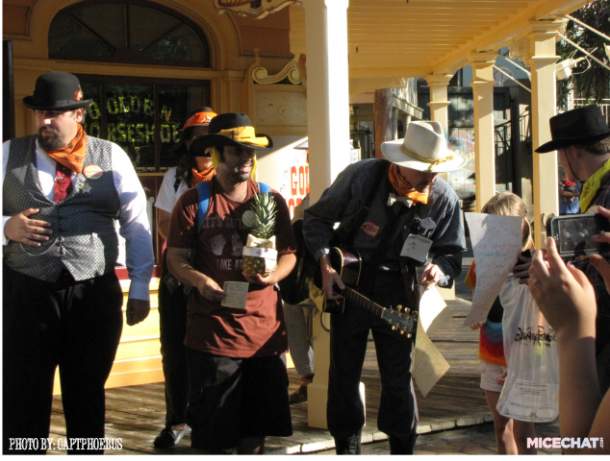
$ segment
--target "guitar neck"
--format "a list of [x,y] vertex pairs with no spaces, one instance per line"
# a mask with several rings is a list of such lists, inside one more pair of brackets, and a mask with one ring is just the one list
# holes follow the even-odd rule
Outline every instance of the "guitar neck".
[[351,288],[347,287],[341,293],[347,301],[360,307],[364,308],[378,317],[383,318],[384,307],[380,306]]

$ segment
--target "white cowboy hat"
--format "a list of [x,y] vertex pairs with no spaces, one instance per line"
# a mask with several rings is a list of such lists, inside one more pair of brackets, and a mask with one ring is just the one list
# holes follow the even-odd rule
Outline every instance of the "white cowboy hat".
[[400,166],[416,170],[436,173],[453,171],[461,168],[466,164],[466,159],[448,148],[443,129],[439,122],[431,121],[410,122],[407,128],[405,138],[381,143],[381,150],[385,157],[391,162]]

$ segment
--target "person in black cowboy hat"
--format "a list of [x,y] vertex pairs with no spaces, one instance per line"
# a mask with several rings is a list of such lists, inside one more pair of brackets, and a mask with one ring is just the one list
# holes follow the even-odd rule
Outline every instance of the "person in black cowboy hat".
[[[166,425],[154,442],[156,448],[172,448],[191,430],[186,423],[186,414],[188,402],[188,374],[184,344],[184,338],[186,333],[187,299],[183,289],[178,289],[179,283],[168,272],[165,250],[162,265],[163,275],[159,284],[159,313],[161,352],[163,359],[163,371],[165,379]],[[181,154],[177,167],[168,169],[164,176],[155,205],[157,209],[159,234],[167,240],[169,232],[169,224],[172,210],[178,199],[183,193],[200,182],[211,179],[216,173],[211,161],[210,154],[206,154],[200,144],[200,137],[207,135],[210,122],[216,115],[210,107],[203,107],[193,111],[184,124],[180,140],[171,150]]]
[[[86,135],[81,125],[84,118],[84,109],[93,101],[84,99],[77,77],[66,72],[48,72],[37,78],[34,95],[23,98],[24,104],[33,110],[38,134],[6,141],[3,145],[3,221],[4,225],[3,318],[3,449],[5,454],[45,453],[45,444],[27,446],[24,451],[10,442],[25,437],[38,441],[48,438],[55,368],[59,365],[62,396],[69,444],[77,438],[104,439],[105,403],[104,386],[112,366],[121,334],[123,294],[114,269],[118,254],[118,240],[115,228],[115,218],[120,222],[120,232],[127,240],[127,260],[131,283],[127,308],[127,324],[134,325],[145,319],[150,309],[148,289],[154,265],[145,194],[128,157],[118,145]],[[71,448],[72,453],[103,453],[104,448],[97,445],[77,451]]]
[[[286,203],[278,192],[271,191],[277,207],[275,233],[278,254],[277,269],[265,277],[245,275],[242,268],[242,253],[249,231],[242,223],[243,214],[250,209],[257,193],[264,187],[253,180],[256,164],[255,150],[269,151],[273,146],[271,137],[256,133],[247,115],[226,112],[213,118],[209,127],[210,134],[200,138],[201,148],[210,153],[217,175],[205,185],[210,195],[204,220],[199,224],[196,219],[200,204],[198,189],[191,189],[181,196],[172,212],[168,245],[168,263],[170,271],[183,283],[193,287],[189,296],[187,330],[185,341],[190,378],[190,391],[187,421],[192,428],[192,448],[205,453],[229,453],[235,448],[242,454],[263,453],[265,436],[290,436],[292,431],[287,391],[287,371],[280,357],[287,349],[286,332],[281,301],[273,285],[290,273],[296,261],[296,244]],[[229,285],[247,287],[245,305],[229,308],[223,302]],[[197,250],[194,262],[189,263],[189,253],[196,243]]]
[[[550,120],[552,140],[537,148],[535,152],[544,153],[557,151],[559,160],[565,171],[569,180],[584,183],[580,197],[580,213],[594,213],[597,207],[610,208],[610,128],[598,105],[590,105],[554,116]],[[610,298],[603,280],[596,268],[589,260],[573,262],[575,266],[584,271],[595,290],[598,313],[596,323],[596,350],[599,380],[602,394],[610,388]],[[523,283],[528,281],[531,262],[516,267],[516,275],[521,276]],[[536,285],[537,279],[532,278],[528,283]],[[596,266],[604,262],[596,261]]]

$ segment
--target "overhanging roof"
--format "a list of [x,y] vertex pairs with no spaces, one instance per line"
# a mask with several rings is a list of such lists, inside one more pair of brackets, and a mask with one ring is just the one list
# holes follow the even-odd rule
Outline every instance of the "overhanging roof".
[[[434,73],[447,74],[465,66],[472,54],[481,51],[496,50],[517,40],[531,31],[530,21],[552,19],[559,15],[568,14],[588,3],[587,0],[411,0],[350,0],[347,12],[348,19],[349,73],[351,79],[375,79],[393,77],[419,77]],[[303,6],[291,7],[291,40],[295,48],[304,50],[305,36],[304,15]]]

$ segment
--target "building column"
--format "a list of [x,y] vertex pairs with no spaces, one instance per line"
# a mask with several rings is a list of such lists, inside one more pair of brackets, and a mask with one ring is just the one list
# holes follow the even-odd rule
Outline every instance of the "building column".
[[473,81],[471,85],[473,89],[474,118],[475,130],[475,168],[476,190],[476,211],[480,212],[485,203],[495,195],[495,132],[493,112],[493,90],[495,83],[493,76],[493,66],[497,55],[491,52],[473,53],[470,63],[473,69]]
[[[430,117],[432,121],[436,121],[440,123],[447,137],[447,142],[449,141],[448,120],[448,108],[450,104],[448,97],[448,85],[453,75],[436,75],[432,74],[424,77],[430,89],[430,101],[428,105],[430,108]],[[445,288],[437,287],[441,295],[444,300],[455,300],[455,284],[450,288]],[[437,175],[447,182],[449,181],[448,173],[440,173]]]
[[[311,203],[315,203],[337,176],[350,162],[349,85],[348,72],[347,11],[349,0],[307,0],[304,4],[306,27],[306,42],[308,85],[307,92],[308,130],[310,170],[310,191]],[[316,317],[312,339],[315,357],[314,361],[315,379],[308,387],[308,422],[311,427],[327,428],[326,411],[328,373],[330,362],[330,335],[322,329]],[[330,324],[330,319],[326,318],[325,323]]]
[[[511,56],[516,55],[531,69],[531,83],[532,146],[534,150],[539,146],[552,139],[550,130],[549,119],[556,114],[556,63],[560,58],[556,53],[556,41],[558,32],[562,32],[566,24],[564,19],[554,21],[534,21],[530,23],[531,33],[519,43],[511,46]],[[533,193],[535,244],[538,249],[545,246],[543,238],[546,218],[552,213],[558,216],[557,167],[557,156],[551,153],[541,154],[533,152]]]
[[392,92],[390,88],[383,89],[377,89],[375,92],[374,106],[375,122],[375,157],[378,158],[385,158],[384,157],[381,151],[381,144],[386,141],[396,139],[392,136],[394,135],[392,112]]
[[450,104],[448,97],[447,87],[453,75],[436,75],[432,74],[424,77],[430,88],[430,101],[428,104],[431,113],[430,117],[432,121],[436,121],[440,123],[444,131],[448,134],[448,108]]

